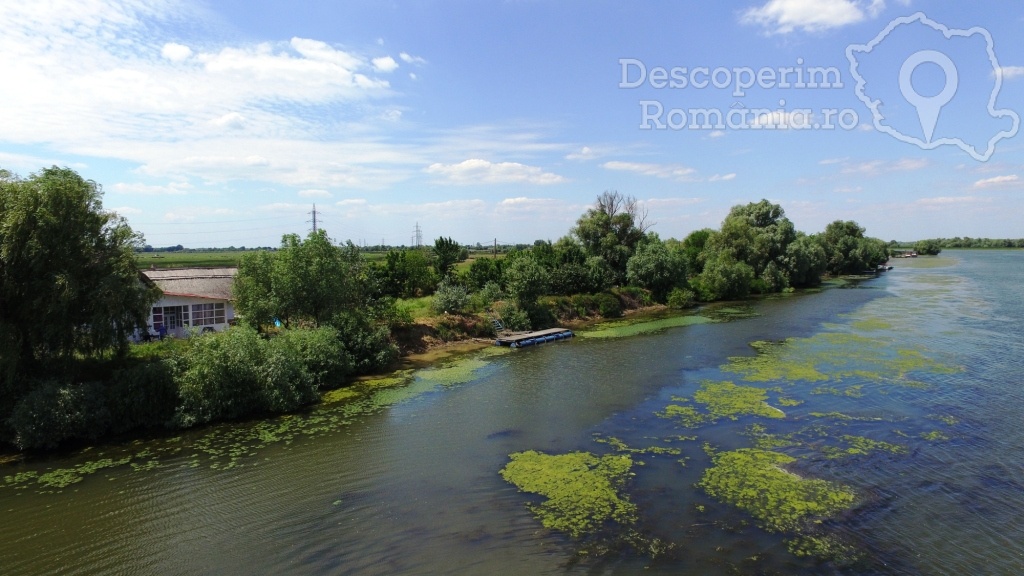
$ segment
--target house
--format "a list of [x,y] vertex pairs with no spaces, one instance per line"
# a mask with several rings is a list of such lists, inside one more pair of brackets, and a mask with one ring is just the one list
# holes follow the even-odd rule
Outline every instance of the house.
[[189,329],[202,332],[220,331],[234,323],[232,287],[237,268],[198,268],[154,269],[142,271],[145,280],[159,287],[163,293],[160,299],[153,305],[147,322],[151,335],[165,334],[180,337],[185,336]]

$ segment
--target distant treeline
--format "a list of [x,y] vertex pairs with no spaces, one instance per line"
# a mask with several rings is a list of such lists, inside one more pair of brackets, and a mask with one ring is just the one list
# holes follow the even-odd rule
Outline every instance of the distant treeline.
[[240,251],[274,250],[276,248],[267,246],[263,247],[230,246],[225,248],[185,248],[181,245],[161,247],[155,247],[148,244],[140,248],[136,248],[136,252],[144,253],[163,252],[194,252],[198,253],[207,252]]
[[1024,238],[1016,239],[995,239],[985,238],[955,237],[953,238],[940,238],[917,241],[918,242],[897,242],[896,245],[902,248],[910,248],[922,243],[934,244],[943,249],[972,248],[1024,248]]

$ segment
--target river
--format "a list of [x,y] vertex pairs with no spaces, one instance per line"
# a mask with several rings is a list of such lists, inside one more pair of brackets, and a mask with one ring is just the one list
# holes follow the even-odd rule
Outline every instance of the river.
[[[892,261],[896,268],[875,279],[832,283],[820,290],[704,308],[694,316],[599,328],[572,340],[521,350],[494,348],[459,356],[433,367],[406,371],[331,394],[326,403],[306,413],[263,421],[222,425],[153,440],[103,446],[0,467],[0,574],[817,574],[1024,574],[1024,363],[1024,251],[948,251],[936,258]],[[581,535],[543,527],[543,495],[522,490],[502,475],[514,455],[531,451],[550,457],[580,453],[623,456],[632,466],[613,489],[634,511],[627,521],[608,521]],[[780,527],[769,514],[708,486],[709,470],[726,462],[715,458],[755,448],[785,455],[789,481],[824,482],[852,498],[831,512]],[[715,403],[714,390],[753,392],[757,414]],[[798,555],[793,543],[809,535],[842,553]]]

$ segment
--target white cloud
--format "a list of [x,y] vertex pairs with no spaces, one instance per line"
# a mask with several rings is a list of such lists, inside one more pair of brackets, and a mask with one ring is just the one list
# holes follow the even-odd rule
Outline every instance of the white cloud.
[[401,52],[399,55],[400,59],[405,62],[411,64],[425,64],[426,60],[420,57],[411,55],[405,52]]
[[444,176],[450,183],[459,184],[466,184],[525,183],[539,185],[557,184],[567,181],[563,176],[548,172],[544,172],[541,168],[512,162],[493,163],[483,159],[469,159],[457,164],[446,165],[439,163],[432,164],[426,169],[426,173]]
[[1017,184],[1020,180],[1018,175],[1005,175],[1003,176],[999,176],[978,180],[973,185],[974,188],[987,188],[994,187],[1009,186]]
[[768,113],[761,114],[755,118],[751,124],[752,128],[765,129],[774,129],[787,130],[791,128],[800,129],[806,129],[813,126],[813,119],[811,113],[795,111],[791,112],[780,111],[776,110]]
[[676,164],[664,164],[642,163],[615,161],[610,161],[601,165],[606,169],[621,171],[626,171],[654,177],[684,181],[691,180],[691,176],[697,171],[695,169]]
[[385,73],[390,73],[397,69],[400,65],[390,56],[385,56],[383,57],[373,58],[372,63],[375,70]]
[[161,51],[161,55],[165,58],[173,62],[182,62],[192,56],[193,52],[190,47],[177,43],[171,42],[164,45]]
[[915,201],[914,203],[921,206],[933,208],[961,204],[972,204],[982,202],[988,202],[989,198],[981,198],[974,196],[961,196],[957,197],[942,197],[922,198]]
[[298,196],[305,198],[330,198],[333,196],[329,191],[321,189],[306,189],[298,191]]
[[829,165],[845,163],[849,160],[849,157],[844,157],[842,158],[833,158],[825,159],[818,161],[819,165]]
[[708,182],[728,181],[732,180],[736,178],[736,173],[730,173],[722,175],[716,174],[709,178]]
[[874,160],[852,164],[845,162],[841,172],[843,174],[858,174],[870,176],[888,172],[921,170],[929,165],[928,160],[921,158],[905,158],[893,161]]
[[1003,79],[1011,79],[1020,77],[1024,77],[1024,66],[1004,66],[999,68],[999,72]]
[[787,34],[796,30],[802,30],[810,32],[818,32],[857,23],[869,18],[875,18],[885,7],[885,0],[872,0],[868,2],[861,0],[770,0],[762,6],[748,9],[742,13],[741,23],[762,26],[768,33]]
[[723,137],[726,135],[725,131],[719,130],[715,130],[708,133],[708,137],[715,139]]
[[242,114],[235,112],[230,112],[219,117],[211,121],[213,125],[234,130],[238,130],[245,127],[246,119]]
[[565,159],[570,160],[590,160],[595,158],[596,154],[590,147],[584,146],[578,152],[574,152],[569,154],[565,156]]
[[193,186],[186,182],[173,182],[166,185],[151,185],[140,183],[127,183],[119,182],[108,188],[114,193],[119,194],[138,196],[151,196],[184,195],[193,192]]
[[336,205],[341,207],[354,206],[363,206],[367,204],[367,199],[359,199],[344,199],[337,202],[336,201]]

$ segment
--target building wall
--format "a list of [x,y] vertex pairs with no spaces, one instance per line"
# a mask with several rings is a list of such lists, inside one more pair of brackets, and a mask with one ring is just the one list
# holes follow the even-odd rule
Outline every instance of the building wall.
[[[184,337],[189,329],[203,330],[207,327],[219,332],[227,328],[235,317],[232,303],[228,300],[169,295],[163,295],[150,309],[147,323],[151,335],[159,336],[159,326],[169,324],[168,319],[162,318],[165,314],[155,317],[153,308],[160,308],[163,313],[163,308],[188,307],[187,322],[180,316],[182,326],[175,328],[168,328],[166,334],[178,337]],[[224,304],[224,321],[208,324],[198,325],[198,318],[193,305],[204,305],[207,304]]]

